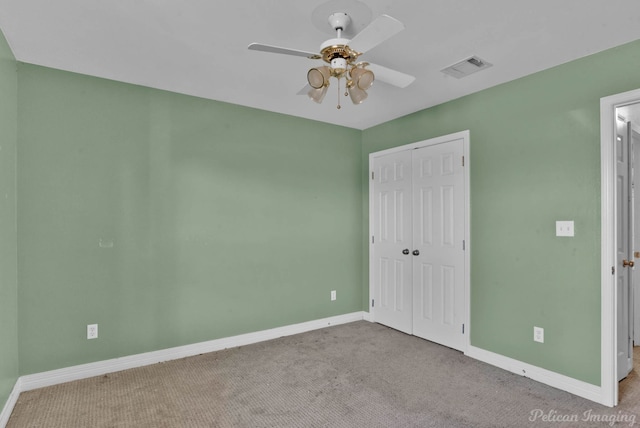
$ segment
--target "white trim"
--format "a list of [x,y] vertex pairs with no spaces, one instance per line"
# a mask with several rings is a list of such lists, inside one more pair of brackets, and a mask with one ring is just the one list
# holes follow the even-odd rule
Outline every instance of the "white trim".
[[8,422],[12,412],[18,400],[21,389],[21,380],[22,379],[18,378],[0,414],[0,427],[4,428]]
[[348,314],[342,315],[291,325],[204,342],[171,348],[75,366],[23,376],[19,379],[20,385],[19,392],[30,390],[119,371],[153,364],[157,363],[221,350],[234,347],[247,345],[277,338],[306,332],[331,326],[348,323],[364,319],[364,312],[355,312]]
[[374,295],[373,282],[372,278],[374,274],[373,269],[374,264],[371,238],[375,232],[373,227],[374,199],[371,175],[375,158],[395,153],[443,143],[454,140],[463,139],[463,154],[465,161],[465,166],[463,172],[464,176],[465,196],[465,211],[464,226],[465,230],[464,237],[466,249],[464,253],[465,276],[464,280],[465,284],[465,288],[464,292],[465,296],[465,313],[464,317],[465,333],[466,336],[463,350],[470,346],[470,272],[471,240],[470,227],[471,223],[470,204],[470,155],[469,151],[470,139],[470,131],[466,130],[413,143],[399,146],[369,154],[369,170],[368,174],[369,186],[369,236],[367,237],[369,244],[369,315],[370,321],[375,322],[375,307],[371,307],[371,300]]
[[526,363],[498,354],[478,348],[473,346],[469,346],[465,355],[475,359],[528,378],[596,402],[601,402],[601,388],[597,386]]
[[463,132],[463,153],[465,161],[464,169],[465,203],[465,233],[464,237],[465,241],[465,260],[464,264],[465,268],[465,303],[466,319],[464,324],[466,337],[465,350],[471,346],[470,336],[471,338],[471,304],[470,300],[471,276],[471,202],[470,194],[471,196],[470,178],[471,174],[470,139],[470,131],[468,130]]
[[368,184],[369,212],[369,233],[367,238],[368,242],[369,262],[369,295],[368,299],[369,317],[371,322],[375,322],[375,307],[371,304],[374,297],[374,288],[373,284],[374,272],[374,256],[373,252],[372,239],[375,235],[373,216],[375,208],[374,206],[373,183],[374,179],[372,177],[374,170],[374,152],[369,155]]
[[601,403],[608,406],[614,406],[618,404],[617,362],[616,356],[617,346],[617,327],[616,318],[617,290],[615,277],[612,273],[612,267],[616,267],[616,215],[615,138],[615,108],[625,105],[640,102],[640,90],[634,90],[602,98],[600,102],[601,139],[600,147],[601,151],[601,378],[602,398]]

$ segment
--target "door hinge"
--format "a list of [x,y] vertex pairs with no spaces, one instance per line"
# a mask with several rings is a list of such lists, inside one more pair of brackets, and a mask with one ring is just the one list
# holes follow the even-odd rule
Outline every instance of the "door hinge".
[[371,241],[373,245],[374,243],[374,236],[372,236],[372,240]]
[[371,179],[374,180],[374,171],[372,171],[371,174]]
[[613,265],[611,269],[611,274],[614,275],[615,275],[615,268]]
[[465,240],[463,240],[462,244],[462,248],[464,252],[466,249],[466,244]]
[[374,304],[375,302],[373,298],[371,302],[371,307],[374,307]]
[[465,159],[463,155],[462,157],[462,165],[464,168],[465,164]]
[[464,334],[465,330],[465,324],[462,324],[462,334]]

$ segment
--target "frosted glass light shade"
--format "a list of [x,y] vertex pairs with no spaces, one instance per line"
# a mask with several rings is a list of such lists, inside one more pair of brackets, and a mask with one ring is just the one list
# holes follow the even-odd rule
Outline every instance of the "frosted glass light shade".
[[307,76],[309,85],[315,89],[319,89],[328,86],[331,73],[330,67],[326,66],[320,66],[322,67],[313,68],[309,70]]
[[325,86],[323,86],[319,88],[312,88],[308,93],[309,98],[310,98],[317,103],[321,103],[325,96],[327,92],[328,88],[328,84]]
[[353,104],[361,104],[368,96],[367,92],[361,89],[354,85],[350,88],[348,88],[348,91]]
[[353,68],[350,72],[351,77],[353,82],[356,87],[362,90],[366,90],[370,88],[374,81],[374,75],[372,71],[364,68],[356,67],[358,68]]

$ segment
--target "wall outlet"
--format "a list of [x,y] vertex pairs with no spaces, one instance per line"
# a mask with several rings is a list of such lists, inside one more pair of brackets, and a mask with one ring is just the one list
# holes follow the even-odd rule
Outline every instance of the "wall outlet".
[[544,343],[544,329],[539,327],[535,327],[534,325],[534,335],[533,340],[536,342]]
[[98,338],[98,325],[96,324],[89,324],[91,325],[87,325],[87,339],[94,339]]
[[335,301],[337,298],[336,290],[332,290],[330,296],[331,301]]

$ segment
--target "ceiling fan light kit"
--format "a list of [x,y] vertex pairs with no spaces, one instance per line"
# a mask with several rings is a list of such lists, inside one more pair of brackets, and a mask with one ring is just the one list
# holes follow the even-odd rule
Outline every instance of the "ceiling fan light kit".
[[[336,37],[322,43],[318,54],[256,43],[250,44],[248,48],[254,50],[298,56],[305,56],[311,59],[322,59],[327,65],[311,68],[307,74],[307,78],[309,90],[306,92],[309,98],[320,104],[327,93],[331,77],[338,79],[338,104],[336,108],[340,109],[340,79],[345,78],[346,82],[344,95],[350,97],[353,104],[361,104],[368,96],[367,90],[372,86],[375,80],[374,72],[367,66],[378,67],[384,71],[381,81],[402,88],[408,86],[415,78],[400,72],[371,64],[367,62],[357,62],[361,55],[404,29],[404,25],[399,21],[387,15],[382,15],[368,25],[351,40],[342,37],[342,33],[346,30],[351,23],[351,17],[345,12],[330,13],[328,20],[329,24],[336,33]],[[362,51],[357,50],[359,46]]]

